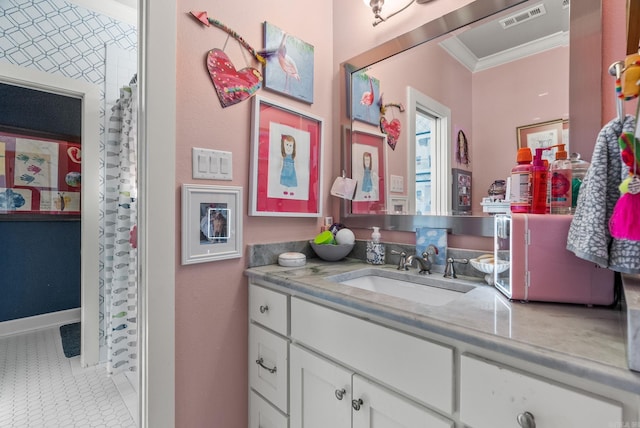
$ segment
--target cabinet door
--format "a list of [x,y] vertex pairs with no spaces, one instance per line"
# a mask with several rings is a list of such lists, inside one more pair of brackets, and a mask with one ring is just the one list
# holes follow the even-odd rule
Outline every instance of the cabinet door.
[[452,428],[455,423],[431,412],[425,408],[406,399],[358,375],[353,375],[353,396],[352,400],[353,414],[353,428]]
[[252,323],[249,329],[249,382],[251,387],[277,407],[284,413],[288,412],[287,400],[288,396],[288,341]]
[[[495,363],[463,355],[461,359],[460,382],[460,420],[468,426],[475,428],[489,428],[518,426],[517,420],[526,417],[533,418],[536,426],[547,428],[564,428],[568,427],[595,428],[622,426],[622,405],[589,394],[562,387],[506,368]],[[520,426],[525,426],[524,421]]]
[[265,400],[253,391],[250,391],[249,412],[249,428],[288,428],[289,426],[287,417],[282,414]]
[[291,426],[297,428],[349,428],[351,424],[351,372],[308,351],[295,345],[290,345],[290,414]]

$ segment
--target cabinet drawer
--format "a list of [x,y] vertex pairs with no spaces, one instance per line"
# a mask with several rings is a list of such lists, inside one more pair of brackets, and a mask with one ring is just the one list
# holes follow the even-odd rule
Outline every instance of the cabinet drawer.
[[622,426],[622,408],[620,404],[615,403],[553,384],[464,354],[461,358],[460,391],[460,420],[472,428],[488,428],[516,426],[518,415],[528,411],[535,419],[536,426],[548,428],[554,427],[563,428],[567,427],[596,428],[615,426]]
[[249,414],[249,428],[288,428],[288,418],[277,410],[274,407],[253,391],[250,391],[249,404],[250,413]]
[[437,408],[449,414],[453,413],[453,350],[449,348],[348,315],[296,298],[291,299],[291,333],[292,338],[320,351],[348,366],[355,367],[364,374],[397,389],[423,403]]
[[249,313],[250,319],[285,336],[288,334],[288,311],[287,302],[288,296],[250,283],[249,290]]
[[283,412],[288,414],[288,341],[252,323],[249,328],[249,380],[250,386]]

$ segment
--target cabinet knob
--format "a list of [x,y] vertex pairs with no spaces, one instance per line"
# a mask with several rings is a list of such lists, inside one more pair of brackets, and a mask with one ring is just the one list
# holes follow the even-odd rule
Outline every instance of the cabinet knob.
[[261,305],[259,308],[260,312],[264,314],[265,313],[269,310],[269,309],[268,305]]
[[520,427],[525,428],[535,428],[536,426],[535,419],[532,413],[526,411],[517,415],[517,421]]
[[352,400],[352,408],[358,412],[363,404],[363,400],[362,399],[354,400],[356,399]]
[[274,373],[277,371],[277,367],[275,366],[272,368],[270,368],[264,365],[264,361],[262,357],[260,357],[260,358],[256,360],[256,363],[264,369],[268,371],[270,373]]
[[335,392],[335,396],[338,400],[342,400],[346,391],[343,387],[342,389],[336,389]]

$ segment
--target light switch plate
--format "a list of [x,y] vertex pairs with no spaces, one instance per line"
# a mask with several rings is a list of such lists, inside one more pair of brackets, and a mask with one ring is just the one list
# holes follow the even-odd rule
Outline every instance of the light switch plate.
[[390,191],[393,192],[397,192],[402,193],[404,190],[404,186],[403,182],[404,180],[403,176],[391,175],[390,176]]
[[192,148],[192,178],[198,179],[232,180],[232,153],[230,152],[198,148]]

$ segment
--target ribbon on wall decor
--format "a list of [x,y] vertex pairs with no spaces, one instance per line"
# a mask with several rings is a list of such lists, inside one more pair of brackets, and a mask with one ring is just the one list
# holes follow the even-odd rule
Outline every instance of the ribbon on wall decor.
[[[263,78],[261,72],[250,65],[238,71],[225,52],[221,49],[214,48],[209,51],[206,58],[206,66],[221,104],[223,108],[236,104],[249,98],[257,92],[262,86]],[[257,60],[264,65],[267,61],[237,33],[216,19],[209,18],[206,11],[190,11],[192,16],[207,27],[213,26],[224,31],[244,48]]]

